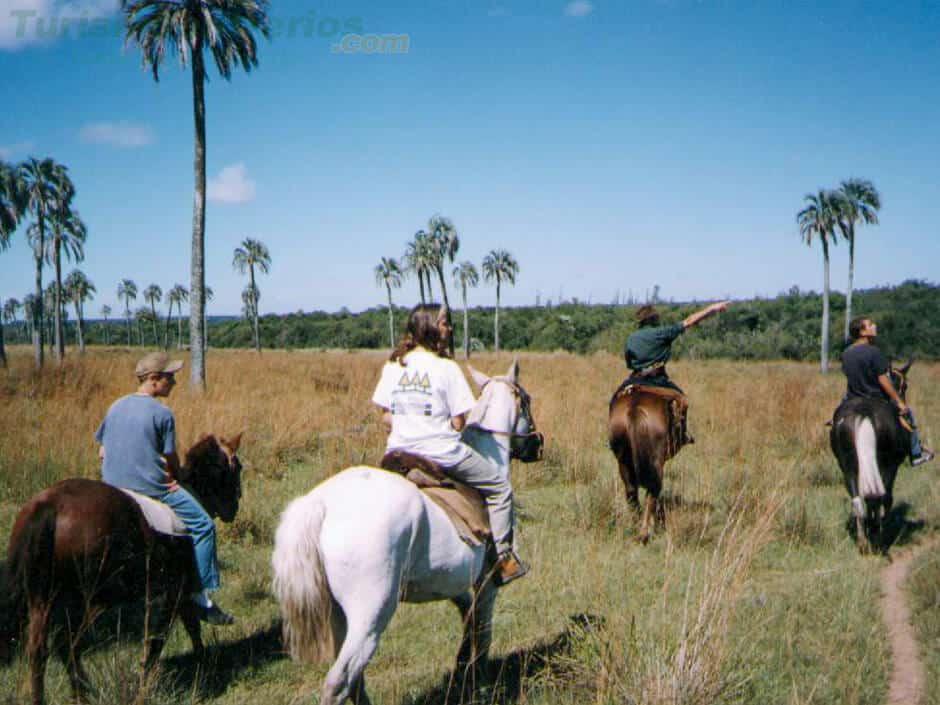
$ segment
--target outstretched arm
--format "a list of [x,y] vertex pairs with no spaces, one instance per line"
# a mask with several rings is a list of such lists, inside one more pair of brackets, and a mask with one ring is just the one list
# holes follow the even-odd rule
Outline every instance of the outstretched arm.
[[905,402],[901,399],[892,382],[888,373],[883,374],[878,376],[878,381],[880,386],[891,400],[897,407],[900,414],[906,413],[907,409]]
[[690,315],[683,320],[683,325],[686,329],[696,324],[715,313],[726,310],[731,302],[728,301],[720,301],[712,304]]

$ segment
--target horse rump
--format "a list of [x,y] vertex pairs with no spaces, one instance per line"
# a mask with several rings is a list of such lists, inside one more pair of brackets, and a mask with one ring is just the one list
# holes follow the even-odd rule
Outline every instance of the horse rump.
[[312,492],[291,502],[283,513],[275,537],[275,544],[272,559],[274,593],[279,603],[283,622],[283,639],[285,647],[293,660],[308,662],[319,662],[335,659],[339,645],[334,637],[332,622],[339,617],[339,608],[330,592],[319,547],[320,535],[326,509]]

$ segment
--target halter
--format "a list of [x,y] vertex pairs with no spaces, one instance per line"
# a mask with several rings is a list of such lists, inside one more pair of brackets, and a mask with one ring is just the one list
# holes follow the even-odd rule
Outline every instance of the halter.
[[[544,441],[544,437],[542,433],[536,430],[536,426],[531,414],[531,397],[519,384],[504,378],[494,377],[481,386],[481,393],[491,381],[505,384],[510,388],[516,403],[517,412],[513,430],[509,431],[502,431],[486,428],[477,422],[469,426],[496,436],[508,437],[510,446],[510,457],[527,463],[541,460]],[[521,421],[525,421],[529,427],[529,432],[520,432],[516,429]]]

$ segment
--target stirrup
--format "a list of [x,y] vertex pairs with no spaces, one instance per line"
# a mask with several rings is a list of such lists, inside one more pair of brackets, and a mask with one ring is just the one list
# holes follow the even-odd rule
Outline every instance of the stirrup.
[[500,555],[495,567],[496,569],[494,577],[497,586],[503,586],[519,578],[523,577],[528,573],[530,569],[529,565],[521,560],[512,549]]

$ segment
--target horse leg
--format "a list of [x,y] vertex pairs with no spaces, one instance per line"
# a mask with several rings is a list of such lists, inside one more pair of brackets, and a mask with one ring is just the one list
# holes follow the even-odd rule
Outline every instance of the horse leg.
[[55,649],[58,657],[66,668],[68,675],[73,696],[78,701],[86,701],[90,690],[90,682],[81,662],[81,658],[84,648],[82,643],[83,635],[73,635],[70,629],[64,628],[55,637]]
[[198,660],[202,659],[204,655],[204,646],[201,637],[201,626],[198,607],[194,602],[186,597],[182,597],[178,609],[178,613],[185,629],[191,641],[194,658]]
[[32,696],[33,705],[42,705],[44,698],[44,682],[45,670],[48,657],[47,638],[48,621],[51,604],[44,604],[37,601],[29,606],[28,617],[27,653],[30,669]]
[[628,507],[632,509],[637,516],[640,511],[638,492],[638,488],[634,474],[627,463],[623,462],[622,460],[618,460],[620,474],[625,488],[625,496]]
[[651,490],[647,489],[639,537],[638,538],[641,543],[647,544],[650,538],[652,518],[656,509],[657,500]]
[[456,677],[461,678],[460,699],[467,690],[471,693],[485,680],[488,653],[492,637],[492,615],[497,591],[492,581],[487,581],[474,592],[466,593],[452,600],[459,608],[464,628],[463,634],[454,672]]
[[[145,642],[137,701],[140,702],[142,697],[147,691],[164,646],[169,628],[173,619],[174,606],[159,604],[160,600],[147,600],[145,619]],[[173,599],[168,597],[164,599]]]

